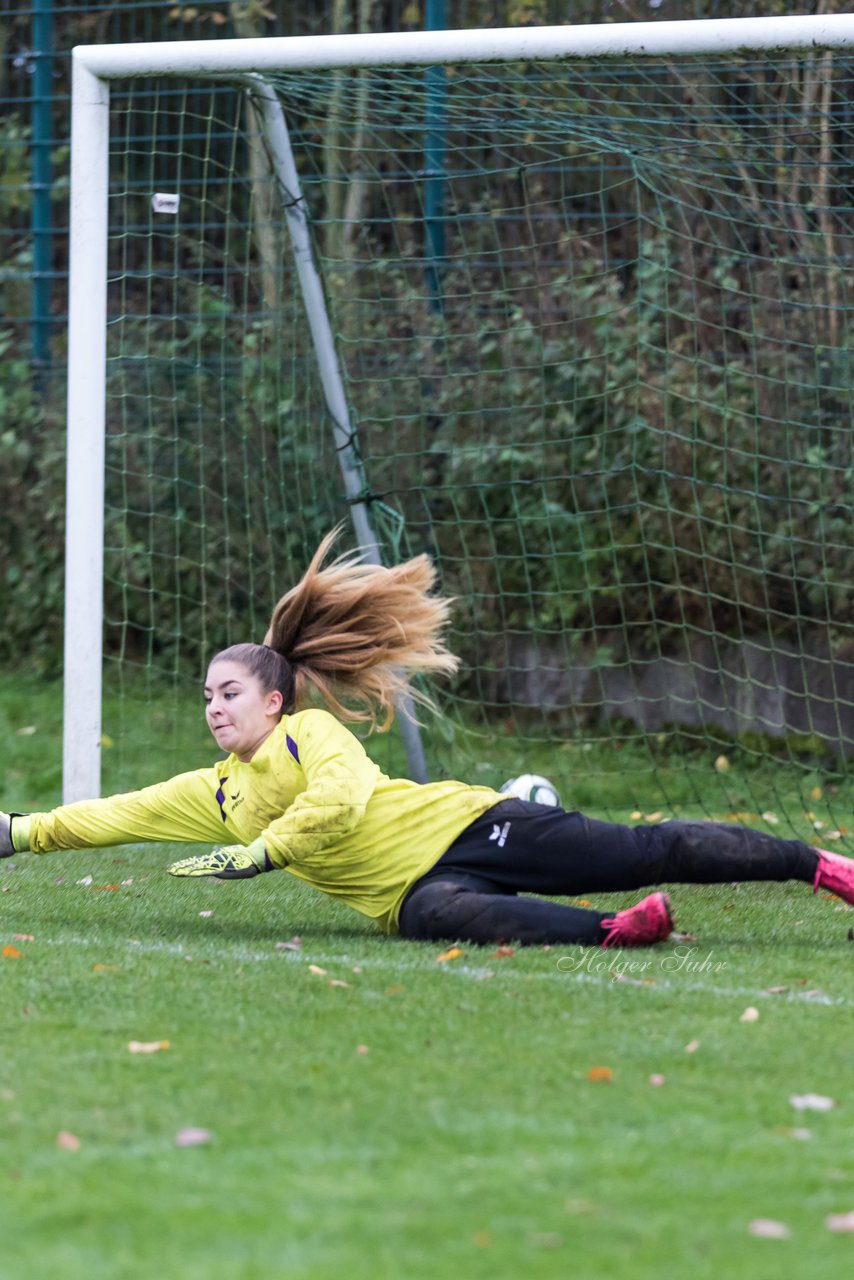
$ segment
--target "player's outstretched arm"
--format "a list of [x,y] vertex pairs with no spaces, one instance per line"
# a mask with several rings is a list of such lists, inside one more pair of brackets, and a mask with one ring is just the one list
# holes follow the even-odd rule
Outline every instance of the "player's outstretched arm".
[[251,877],[264,872],[275,869],[266,854],[263,840],[259,839],[246,846],[235,845],[215,849],[206,854],[186,858],[171,865],[168,870],[171,875],[183,878],[213,876],[226,879]]

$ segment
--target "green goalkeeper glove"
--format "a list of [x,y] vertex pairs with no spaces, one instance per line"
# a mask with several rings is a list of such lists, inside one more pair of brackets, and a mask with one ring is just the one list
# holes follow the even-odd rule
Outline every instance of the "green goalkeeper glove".
[[15,851],[11,837],[11,816],[0,811],[0,857],[7,857],[12,855]]
[[274,869],[266,855],[263,840],[259,839],[248,846],[229,846],[215,849],[206,854],[186,858],[171,865],[168,869],[169,874],[179,877],[195,877],[212,876],[225,879],[246,878]]

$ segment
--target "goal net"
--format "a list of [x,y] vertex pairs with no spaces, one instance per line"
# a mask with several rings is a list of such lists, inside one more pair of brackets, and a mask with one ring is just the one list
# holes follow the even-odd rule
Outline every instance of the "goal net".
[[[419,734],[430,771],[496,785],[515,772],[547,773],[568,805],[617,815],[686,813],[757,818],[840,840],[849,803],[846,760],[854,748],[851,291],[854,268],[854,49],[836,46],[755,52],[537,58],[435,65],[263,69],[289,133],[300,189],[284,185],[258,88],[244,77],[113,76],[109,184],[104,643],[109,738],[119,744],[131,719],[150,718],[158,744],[175,741],[177,768],[187,760],[186,707],[211,652],[235,639],[261,639],[273,601],[301,572],[323,532],[358,509],[386,563],[427,550],[456,606],[452,643],[465,666]],[[297,208],[311,241],[348,417],[334,422],[294,255],[289,219]],[[384,766],[404,768],[397,746],[372,740]],[[362,542],[347,522],[342,548]]]

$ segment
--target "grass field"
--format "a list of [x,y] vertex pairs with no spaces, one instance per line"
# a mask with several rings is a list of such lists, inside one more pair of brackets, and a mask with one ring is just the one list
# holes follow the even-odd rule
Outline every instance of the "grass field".
[[[162,870],[186,845],[9,859],[0,865],[2,1020],[0,1080],[0,1280],[157,1277],[172,1280],[340,1279],[467,1277],[693,1278],[848,1277],[854,1264],[854,1234],[830,1229],[854,1209],[854,1052],[852,1048],[852,911],[802,885],[674,889],[680,928],[697,935],[652,950],[604,953],[571,948],[481,949],[441,961],[442,948],[382,938],[356,915],[281,875],[244,883],[173,881]],[[8,747],[0,805],[25,809],[55,803],[59,793],[58,689],[15,675],[2,680],[0,723]],[[762,776],[726,778],[725,809],[762,796]],[[110,785],[132,785],[133,743],[110,777]],[[829,1110],[798,1109],[790,1099],[808,1094],[833,1099]],[[780,1223],[781,1239],[753,1235],[752,1222]],[[834,783],[835,822],[848,803],[844,784]],[[799,781],[789,800],[808,830]],[[778,769],[769,771],[778,805],[786,793]],[[598,898],[609,909],[635,899]],[[608,807],[617,806],[618,770]]]

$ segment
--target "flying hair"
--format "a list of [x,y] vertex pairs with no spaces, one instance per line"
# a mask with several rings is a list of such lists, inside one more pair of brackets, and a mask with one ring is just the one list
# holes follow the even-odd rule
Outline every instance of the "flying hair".
[[358,552],[341,555],[324,566],[340,530],[325,535],[301,580],[276,603],[264,643],[285,658],[294,676],[294,703],[297,709],[308,704],[314,691],[340,719],[368,722],[375,728],[388,729],[394,718],[396,704],[407,695],[416,703],[433,709],[431,697],[411,686],[411,676],[420,673],[450,677],[457,669],[460,661],[446,646],[441,634],[449,622],[451,600],[431,593],[436,583],[436,570],[427,556],[422,554],[396,566],[386,567],[362,561]]

